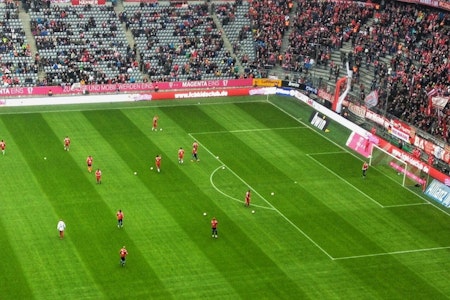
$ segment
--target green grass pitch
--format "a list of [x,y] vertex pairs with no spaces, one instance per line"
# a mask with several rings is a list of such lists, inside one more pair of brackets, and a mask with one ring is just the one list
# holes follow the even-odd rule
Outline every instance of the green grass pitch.
[[[17,108],[1,108],[0,113],[0,138],[7,142],[7,153],[0,158],[1,177],[0,196],[0,242],[3,250],[0,277],[0,299],[380,299],[444,299],[450,297],[450,214],[413,189],[407,189],[375,167],[370,169],[365,180],[361,175],[362,160],[344,147],[349,132],[332,122],[327,134],[307,125],[311,109],[290,98],[253,96],[237,98]],[[94,169],[100,168],[103,173],[103,184],[96,184],[94,174],[87,171],[85,161],[88,154],[94,157]],[[214,216],[219,220],[219,239],[211,238],[210,220]],[[60,241],[56,227],[59,217],[67,223],[66,237]],[[119,250],[125,244],[129,252],[125,268],[119,265]],[[195,139],[199,144],[199,162],[191,162],[191,145]],[[121,208],[125,213],[124,228],[117,228],[115,213]],[[150,169],[157,154],[163,156],[161,173]],[[243,207],[244,195],[249,188],[252,192],[251,208]],[[181,166],[176,159],[179,146],[186,150],[185,162]],[[73,142],[69,152],[63,151],[63,138],[68,135]],[[158,114],[160,131],[151,131],[152,117]]]

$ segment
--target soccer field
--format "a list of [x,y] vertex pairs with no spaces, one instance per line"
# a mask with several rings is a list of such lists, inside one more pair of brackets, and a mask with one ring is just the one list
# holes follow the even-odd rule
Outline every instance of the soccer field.
[[[287,97],[254,96],[237,98],[13,108],[1,108],[0,113],[0,138],[7,143],[6,154],[0,158],[1,178],[1,197],[0,240],[3,250],[0,278],[0,299],[427,299],[450,299],[450,213],[413,189],[404,188],[389,175],[374,167],[369,169],[366,180],[361,177],[362,160],[344,147],[349,131],[331,122],[328,134],[307,125],[312,109]],[[97,184],[94,173],[87,172],[86,158],[89,154],[94,158],[93,169],[102,169],[102,184]],[[119,265],[119,249],[125,245],[129,253],[125,267]],[[61,217],[67,225],[64,239],[59,239],[56,224]],[[199,142],[199,162],[190,161],[193,141]],[[211,217],[218,219],[218,239],[211,238]],[[120,209],[124,212],[124,227],[117,228],[116,212]],[[156,154],[162,156],[161,173],[153,169]],[[182,146],[186,151],[184,164],[178,162],[177,151]],[[72,141],[70,151],[63,151],[63,140],[68,135]],[[244,206],[245,192],[250,189],[252,193],[250,208]],[[159,126],[162,130],[152,131],[152,117],[159,115]]]

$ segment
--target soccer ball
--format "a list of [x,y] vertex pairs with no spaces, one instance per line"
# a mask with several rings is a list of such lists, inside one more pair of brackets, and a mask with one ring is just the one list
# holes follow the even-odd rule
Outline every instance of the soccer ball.
[[208,213],[204,212],[203,215],[206,216],[207,214]]
[[137,175],[137,172],[134,172],[134,175]]
[[274,192],[271,192],[272,197],[274,194]]
[[255,212],[255,210],[252,210],[252,214],[256,213]]
[[164,129],[160,128],[160,132],[161,131]]
[[44,160],[47,160],[47,157],[44,157]]
[[151,167],[150,170],[153,170],[153,167]]

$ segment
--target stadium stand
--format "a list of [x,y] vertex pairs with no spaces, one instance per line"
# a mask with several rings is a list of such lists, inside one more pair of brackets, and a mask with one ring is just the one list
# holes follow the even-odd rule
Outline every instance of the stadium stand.
[[[437,94],[444,96],[450,96],[449,71],[450,67],[449,56],[449,42],[448,13],[429,8],[406,5],[402,5],[398,3],[388,3],[384,11],[376,15],[378,31],[376,36],[386,43],[381,45],[391,57],[390,64],[379,72],[375,66],[374,73],[379,77],[378,85],[387,92],[381,94],[383,98],[387,112],[406,122],[414,125],[420,129],[449,142],[447,108],[442,111],[434,110],[428,113],[428,94],[431,90],[435,90]],[[371,45],[370,40],[364,40],[363,48]]]
[[250,2],[235,1],[237,2],[220,3],[213,5],[213,9],[223,28],[224,32],[232,45],[232,50],[237,56],[244,68],[244,74],[260,78],[262,75],[264,67],[256,58],[256,53],[255,42],[253,38],[252,26],[249,17]]
[[0,71],[2,87],[21,86],[33,86],[37,84],[38,74],[38,67],[31,54],[30,45],[27,40],[21,21],[19,18],[19,8],[16,2],[9,1],[0,5],[0,14],[2,17],[1,24],[0,57],[1,67]]
[[372,109],[395,117],[447,142],[450,141],[448,127],[448,109],[428,111],[430,90],[447,98],[450,94],[449,55],[449,13],[433,8],[390,1],[380,7],[355,4],[317,1],[299,1],[296,10],[291,19],[293,24],[282,62],[283,73],[291,78],[302,77],[309,71],[320,79],[315,78],[315,84],[326,83],[333,90],[334,82],[345,73],[345,63],[349,62],[350,67],[353,71],[352,91],[349,97],[351,101],[362,103],[370,91],[377,90],[379,97],[377,106]]
[[[331,93],[337,79],[345,74],[345,64],[348,62],[354,74],[349,100],[363,104],[365,97],[370,91],[377,90],[379,94],[378,104],[371,109],[383,114],[393,116],[448,143],[450,139],[448,128],[448,105],[442,110],[428,110],[430,92],[446,97],[450,94],[449,29],[449,12],[424,6],[383,0],[383,5],[362,1],[270,0],[192,2],[188,1],[152,1],[124,3],[120,1],[103,5],[74,6],[49,0],[22,0],[21,5],[10,1],[0,4],[2,19],[2,38],[0,44],[2,86],[59,85],[154,81],[178,81],[223,78],[264,77],[268,74],[284,74],[287,78],[301,81],[308,80],[317,87],[325,85]],[[34,39],[30,44],[27,40],[27,29],[18,15],[21,11],[30,16],[30,30]],[[36,56],[32,50],[34,44],[37,49]]]
[[96,83],[100,84],[111,83],[142,82],[143,78],[139,68],[136,49],[132,48],[128,43],[117,16],[112,6],[83,6],[53,5],[44,8],[34,5],[30,12],[32,33],[35,38],[40,60],[40,65],[45,73],[45,81],[47,85],[59,85],[79,83],[84,84]]
[[249,15],[251,22],[251,27],[256,49],[257,65],[270,69],[280,62],[281,49],[284,35],[285,35],[290,25],[290,13],[293,7],[293,2],[290,0],[277,0],[279,1],[264,0],[260,1],[250,0]]
[[294,14],[292,29],[293,29],[289,35],[289,44],[280,62],[284,70],[292,70],[297,72],[310,69],[316,65],[325,67],[329,65],[332,50],[340,50],[342,43],[354,38],[354,36],[372,15],[372,9],[369,7],[361,7],[355,3],[341,3],[310,1],[303,1],[298,2],[297,8]]
[[217,27],[212,17],[209,13],[209,8],[207,4],[201,4],[178,7],[174,7],[169,4],[150,5],[127,5],[120,17],[121,22],[126,23],[126,28],[132,32],[139,52],[142,65],[141,70],[153,81],[169,81],[202,80],[218,78],[238,78],[239,74],[235,63],[228,50],[224,48],[222,33]]

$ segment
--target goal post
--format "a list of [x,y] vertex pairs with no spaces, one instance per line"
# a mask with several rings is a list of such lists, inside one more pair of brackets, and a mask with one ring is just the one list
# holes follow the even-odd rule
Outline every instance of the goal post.
[[416,186],[420,186],[424,187],[426,183],[421,170],[396,157],[384,149],[374,144],[372,146],[371,154],[369,157],[369,165],[375,167],[387,176],[398,182],[403,186],[408,187]]

